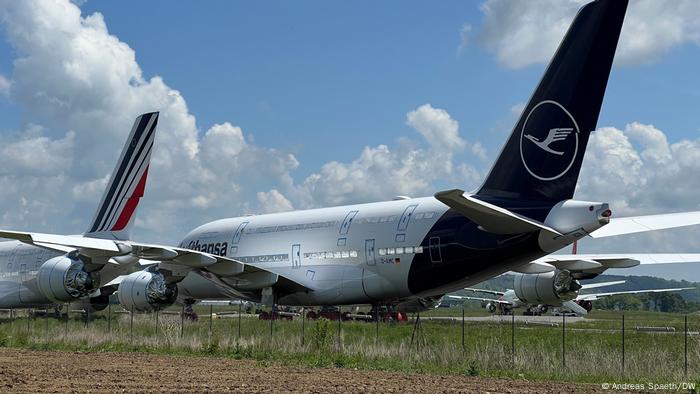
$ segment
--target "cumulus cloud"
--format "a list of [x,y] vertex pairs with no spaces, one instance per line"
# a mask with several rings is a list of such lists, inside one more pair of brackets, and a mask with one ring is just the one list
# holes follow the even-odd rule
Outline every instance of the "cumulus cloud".
[[[519,68],[536,63],[545,63],[550,59],[579,8],[589,0],[543,0],[532,2],[513,2],[505,0],[488,0],[480,6],[485,18],[480,34],[481,41],[495,53],[500,63],[509,68]],[[657,0],[637,0],[630,3],[623,28],[616,56],[616,63],[633,65],[652,62],[671,49],[685,43],[700,45],[700,3],[694,0],[661,1]]]
[[257,192],[257,199],[260,205],[265,213],[272,213],[289,211],[294,208],[291,202],[281,193],[277,189],[273,189],[268,192]]
[[[90,219],[135,116],[146,111],[160,110],[159,124],[146,194],[137,217],[135,237],[149,241],[176,242],[188,230],[204,222],[220,217],[386,199],[396,194],[420,195],[435,193],[435,182],[448,182],[464,187],[474,186],[481,176],[478,170],[466,164],[455,164],[456,158],[464,150],[477,157],[486,157],[482,144],[466,142],[459,134],[459,125],[446,111],[426,104],[408,113],[406,122],[422,136],[422,141],[400,140],[394,145],[367,147],[348,163],[331,162],[297,182],[292,174],[300,164],[293,154],[254,144],[252,136],[230,121],[223,121],[201,131],[182,94],[158,76],[144,77],[132,48],[110,33],[101,13],[83,15],[76,5],[66,0],[0,2],[0,22],[16,55],[6,91],[11,101],[23,108],[24,118],[36,125],[50,125],[53,136],[65,129],[65,135],[52,138],[42,135],[41,126],[25,127],[36,131],[6,140],[0,155],[10,165],[0,173],[1,226],[66,233],[80,231]],[[38,151],[43,155],[38,161],[32,158]]]
[[700,210],[700,200],[697,193],[700,188],[700,181],[696,175],[700,169],[700,139],[692,140],[685,139],[674,143],[669,143],[665,133],[652,125],[633,122],[620,129],[609,127],[601,128],[592,134],[582,169],[582,173],[576,198],[611,201],[616,213],[625,216],[664,211]]
[[1,74],[0,75],[0,95],[5,96],[9,96],[10,91],[11,83],[6,77]]

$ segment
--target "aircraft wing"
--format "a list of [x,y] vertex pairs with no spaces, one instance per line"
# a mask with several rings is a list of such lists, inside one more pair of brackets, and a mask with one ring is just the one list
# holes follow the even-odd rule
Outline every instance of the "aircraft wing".
[[670,292],[686,290],[697,289],[693,287],[687,287],[683,288],[676,288],[654,289],[623,291],[614,292],[599,293],[579,295],[576,299],[576,301],[593,301],[602,298],[610,296],[626,294],[656,293],[666,292]]
[[631,217],[619,218],[611,218],[609,223],[589,235],[594,238],[599,238],[620,235],[682,227],[700,224],[700,211],[686,212]]
[[312,290],[297,282],[261,268],[255,267],[237,260],[204,252],[175,247],[126,241],[84,237],[0,230],[0,237],[18,240],[28,244],[54,250],[69,249],[78,250],[80,254],[92,257],[99,256],[115,257],[128,255],[142,259],[156,261],[167,264],[169,268],[181,271],[197,270],[202,276],[219,286],[228,286],[227,282],[254,288],[255,283],[264,283],[266,287],[278,284],[295,291],[304,290]]
[[482,289],[474,288],[464,288],[464,290],[475,292],[490,294],[500,296],[504,295],[504,292],[497,291],[493,290]]
[[525,273],[539,273],[552,271],[556,269],[568,270],[574,273],[584,273],[599,274],[610,268],[631,268],[639,265],[658,264],[695,263],[700,263],[700,253],[690,253],[686,254],[670,253],[630,253],[628,254],[554,254],[546,256],[519,267],[513,271]]
[[611,286],[625,283],[625,280],[618,280],[620,281],[601,282],[595,283],[591,283],[583,284],[581,288],[582,289],[587,289],[603,287]]
[[448,295],[447,297],[456,299],[469,300],[473,300],[487,302],[495,302],[500,304],[511,305],[512,305],[512,303],[504,300],[494,299],[475,297],[468,296]]

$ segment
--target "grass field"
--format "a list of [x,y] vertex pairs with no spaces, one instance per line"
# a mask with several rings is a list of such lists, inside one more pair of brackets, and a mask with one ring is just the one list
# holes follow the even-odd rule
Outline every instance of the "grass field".
[[[262,321],[253,316],[239,318],[233,313],[238,308],[214,306],[212,311],[223,318],[209,319],[209,307],[199,307],[199,322],[182,321],[177,310],[147,315],[131,315],[117,307],[93,315],[88,323],[80,313],[70,313],[69,318],[6,316],[0,322],[0,346],[49,349],[96,351],[137,351],[164,354],[180,354],[213,355],[299,365],[347,367],[445,374],[460,374],[545,380],[550,379],[581,382],[605,382],[638,379],[642,381],[698,381],[700,374],[700,315],[688,315],[687,358],[687,378],[685,374],[686,337],[684,315],[644,312],[626,313],[625,318],[623,371],[622,316],[620,312],[594,311],[589,318],[581,322],[555,326],[516,323],[513,329],[510,322],[465,322],[464,327],[464,348],[462,344],[462,323],[460,318],[455,321],[423,321],[419,333],[411,323],[338,322],[325,320]],[[461,308],[431,310],[427,315],[462,317]],[[641,332],[638,327],[672,327],[676,332]],[[468,311],[467,316],[483,315],[482,312]]]

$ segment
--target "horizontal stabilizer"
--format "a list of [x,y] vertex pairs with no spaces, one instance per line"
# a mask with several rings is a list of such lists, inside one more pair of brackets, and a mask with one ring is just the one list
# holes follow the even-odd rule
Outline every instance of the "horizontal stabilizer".
[[560,236],[560,233],[544,224],[522,216],[500,207],[472,197],[462,190],[454,189],[436,193],[435,198],[458,212],[479,225],[483,229],[488,232],[496,234],[515,234],[539,231],[543,231],[554,237]]

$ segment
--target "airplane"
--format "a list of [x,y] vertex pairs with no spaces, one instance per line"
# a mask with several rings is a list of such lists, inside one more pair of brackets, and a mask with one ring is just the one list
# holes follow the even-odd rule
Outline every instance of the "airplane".
[[[149,262],[143,269],[116,278],[103,286],[115,290],[120,304],[129,311],[144,312],[166,308],[177,302],[187,304],[203,299],[239,299],[273,305],[309,306],[324,305],[390,305],[407,312],[437,305],[444,295],[512,270],[537,273],[546,281],[549,271],[578,269],[580,275],[595,276],[600,269],[640,264],[632,258],[587,260],[561,258],[550,254],[586,236],[600,237],[700,224],[700,212],[615,219],[607,202],[574,201],[573,197],[589,135],[596,125],[627,6],[626,0],[597,0],[582,7],[565,36],[483,184],[471,194],[458,189],[437,192],[432,196],[217,220],[195,228],[176,246],[141,243],[131,240],[78,237],[5,230],[0,232],[0,237],[15,239],[44,248],[65,248],[76,259],[94,254],[113,259],[128,256]],[[700,261],[698,256],[680,255],[685,260]]]
[[[695,289],[694,287],[651,289],[582,294],[578,294],[578,290],[583,290],[611,286],[625,283],[625,280],[608,282],[603,282],[579,285],[579,289],[572,291],[565,295],[560,294],[560,298],[555,299],[551,298],[545,301],[534,292],[528,292],[528,289],[523,287],[523,276],[529,274],[516,274],[514,281],[514,289],[509,289],[504,292],[492,290],[473,288],[465,288],[464,290],[476,293],[491,294],[498,297],[497,299],[456,295],[448,295],[447,297],[452,299],[481,301],[490,313],[504,315],[513,314],[515,309],[525,307],[527,314],[540,315],[547,312],[550,307],[565,307],[580,316],[586,316],[592,309],[592,302],[601,298],[617,295],[671,292]],[[562,278],[557,282],[562,283],[573,280],[565,271],[560,271]]]
[[107,306],[109,296],[116,288],[110,289],[101,285],[128,272],[138,265],[139,258],[129,254],[109,255],[99,248],[104,242],[128,240],[139,202],[144,192],[159,113],[154,112],[140,115],[136,119],[89,227],[83,235],[68,237],[81,239],[84,248],[78,249],[54,243],[51,234],[35,235],[32,243],[25,237],[16,237],[14,241],[0,242],[0,308],[16,308],[42,306],[80,300],[88,298],[92,309],[99,310]]

